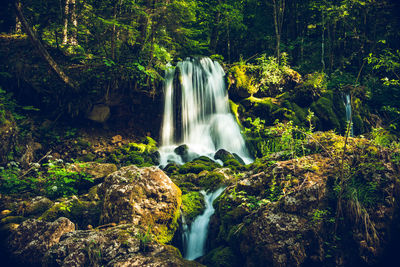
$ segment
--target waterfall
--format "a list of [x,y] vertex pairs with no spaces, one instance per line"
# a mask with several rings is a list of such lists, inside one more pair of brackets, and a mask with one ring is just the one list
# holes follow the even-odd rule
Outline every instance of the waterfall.
[[208,58],[189,58],[184,61],[178,63],[176,69],[168,68],[165,79],[164,90],[165,97],[164,112],[161,134],[161,146],[159,151],[161,156],[161,165],[164,166],[170,162],[174,162],[181,164],[184,162],[180,156],[174,153],[174,149],[180,145],[184,144],[188,146],[189,151],[186,161],[191,160],[201,155],[204,155],[212,158],[216,151],[220,149],[224,149],[241,157],[245,163],[250,163],[252,160],[248,153],[244,140],[234,117],[230,112],[227,92],[224,79],[225,73],[219,63]]
[[[349,93],[347,93],[344,98],[344,102],[346,113],[346,119],[347,125],[351,120],[352,122],[352,115],[351,102],[351,98]],[[350,136],[353,137],[353,124],[351,124],[350,127]],[[347,127],[346,130],[347,132]]]
[[205,211],[195,219],[192,223],[188,232],[184,234],[184,238],[185,258],[189,260],[193,260],[204,255],[205,253],[205,246],[207,238],[208,228],[209,222],[212,215],[214,214],[215,210],[213,206],[213,201],[223,192],[225,188],[220,188],[215,191],[207,193],[205,191],[201,191],[204,197],[205,201]]

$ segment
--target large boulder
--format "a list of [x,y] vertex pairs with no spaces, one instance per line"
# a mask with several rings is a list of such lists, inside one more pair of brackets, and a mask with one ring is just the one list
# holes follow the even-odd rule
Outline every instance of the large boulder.
[[8,243],[8,248],[11,254],[11,257],[15,259],[17,263],[32,266],[40,265],[40,264],[45,253],[53,246],[59,242],[61,236],[66,233],[71,232],[75,230],[75,226],[69,219],[62,217],[53,222],[47,222],[31,219],[24,222],[10,235]]
[[[326,152],[285,161],[273,162],[265,161],[261,167],[256,164],[233,185],[227,188],[218,201],[215,217],[211,220],[210,231],[210,244],[212,251],[204,259],[213,266],[220,266],[215,255],[222,251],[234,252],[236,266],[341,266],[380,265],[381,260],[389,255],[386,250],[398,242],[393,236],[397,237],[400,231],[397,226],[399,221],[397,198],[400,194],[398,179],[400,169],[398,161],[393,161],[384,155],[399,155],[398,151],[389,151],[375,146],[364,139],[349,139],[345,160],[347,165],[350,161],[356,169],[344,169],[342,174],[334,153],[341,153],[345,138],[332,134],[314,134],[314,138],[325,148]],[[339,184],[342,175],[345,179]]]
[[43,266],[177,266],[203,266],[197,263],[185,260],[175,248],[165,245],[160,245],[145,234],[137,227],[131,224],[125,224],[114,227],[95,231],[77,231],[64,235],[61,241],[50,249],[46,254],[43,261]]
[[157,237],[158,241],[163,242],[167,242],[171,240],[177,227],[177,220],[179,216],[180,207],[182,202],[180,190],[163,171],[156,167],[151,167],[139,168],[133,165],[121,168],[119,171],[110,174],[100,186],[98,192],[104,201],[101,217],[101,223],[105,224],[110,223],[132,223],[136,225],[146,225]]

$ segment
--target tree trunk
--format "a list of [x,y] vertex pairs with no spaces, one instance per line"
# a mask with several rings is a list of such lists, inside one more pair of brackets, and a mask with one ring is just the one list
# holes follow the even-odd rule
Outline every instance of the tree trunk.
[[275,51],[278,62],[280,62],[280,46],[282,30],[283,22],[285,7],[285,0],[273,0],[273,11],[274,23],[276,38],[276,46]]
[[20,5],[20,3],[16,2],[15,1],[14,6],[16,13],[17,16],[30,39],[32,43],[38,51],[41,56],[47,61],[50,66],[64,83],[73,88],[77,88],[77,86],[74,81],[69,78],[62,70],[50,55],[48,52],[39,40],[35,35],[30,26],[23,15]]
[[71,5],[71,10],[70,15],[71,13],[71,19],[72,25],[70,41],[69,43],[74,46],[78,45],[77,39],[77,35],[78,29],[77,30],[78,24],[76,10],[76,0],[69,0]]
[[322,71],[326,70],[325,69],[325,58],[324,60],[325,54],[325,20],[323,11],[321,12],[322,16],[322,22],[321,45],[321,57]]
[[68,43],[68,24],[69,12],[69,8],[70,0],[66,0],[65,2],[64,11],[64,22],[63,35],[63,39],[62,44],[64,45]]

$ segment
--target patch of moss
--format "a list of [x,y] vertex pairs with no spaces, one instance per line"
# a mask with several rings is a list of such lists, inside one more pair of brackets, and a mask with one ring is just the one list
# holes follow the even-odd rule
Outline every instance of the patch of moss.
[[190,162],[188,162],[183,165],[179,168],[179,173],[182,174],[192,173],[197,174],[204,170],[211,171],[215,169],[216,168],[220,167],[218,164],[209,158],[204,156],[202,156]]
[[204,188],[208,190],[214,190],[223,185],[225,181],[225,177],[223,174],[216,172],[210,172],[204,177],[199,180],[199,185]]
[[159,164],[159,155],[156,141],[149,137],[146,137],[143,141],[143,143],[130,143],[117,149],[109,154],[104,162],[108,162],[120,165],[125,166],[133,164],[141,167],[157,165]]
[[190,223],[195,218],[202,213],[205,207],[204,198],[200,193],[196,191],[192,191],[182,196],[182,204],[181,208],[187,222]]
[[234,114],[236,121],[237,122],[239,126],[241,126],[241,122],[239,116],[239,104],[237,104],[231,100],[229,100],[230,109],[233,114]]
[[315,102],[311,105],[311,109],[314,112],[316,117],[318,117],[320,124],[316,125],[318,129],[323,130],[328,130],[335,129],[340,130],[340,123],[338,118],[334,111],[333,106],[332,100],[326,97],[321,97]]
[[66,217],[75,223],[77,223],[80,228],[86,228],[88,225],[97,226],[99,222],[100,216],[100,207],[99,202],[91,201],[82,201],[78,199],[74,198],[75,199],[65,201],[54,205],[49,209],[41,215],[39,219],[47,221],[54,221],[60,217]]
[[204,259],[204,263],[208,266],[221,267],[234,267],[243,266],[239,259],[237,257],[237,253],[234,253],[230,247],[227,247],[221,246],[214,249],[207,254]]

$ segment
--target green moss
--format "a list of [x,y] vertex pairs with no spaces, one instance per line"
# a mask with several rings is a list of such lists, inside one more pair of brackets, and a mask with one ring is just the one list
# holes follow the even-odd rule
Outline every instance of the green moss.
[[238,160],[237,160],[233,158],[234,159],[230,159],[224,162],[224,167],[231,168],[229,169],[233,169],[235,170],[236,168],[241,166],[241,165]]
[[254,78],[249,75],[248,76],[247,70],[248,72],[248,66],[244,65],[234,65],[228,72],[228,76],[233,77],[233,81],[229,81],[229,87],[234,86],[239,89],[243,89],[247,91],[248,91],[248,93],[252,95],[256,93],[257,93],[258,89],[254,82]]
[[202,213],[205,207],[204,201],[204,197],[198,192],[196,191],[192,191],[182,196],[182,206],[181,208],[185,217],[188,222],[190,222],[196,217]]
[[54,205],[44,213],[42,215],[39,219],[47,221],[53,221],[60,217],[67,217],[72,221],[78,224],[78,226],[82,228],[86,228],[89,224],[93,226],[97,226],[100,218],[100,207],[99,202],[91,201],[83,201],[76,199],[72,199]]
[[229,100],[230,108],[231,111],[234,115],[237,123],[241,126],[241,124],[239,116],[239,104],[237,104],[231,100]]
[[326,97],[321,97],[315,102],[311,105],[311,108],[315,115],[319,119],[320,125],[316,125],[319,129],[320,130],[326,130],[335,129],[340,130],[340,124],[339,120],[334,111],[333,106],[332,100]]
[[211,172],[199,180],[199,185],[204,188],[210,190],[214,190],[218,188],[219,186],[223,185],[225,181],[225,177],[223,174],[216,172]]
[[179,217],[180,219],[180,209],[182,205],[182,199],[180,191],[178,187],[179,192],[179,196],[177,200],[177,206],[175,210],[169,214],[166,214],[166,218],[163,220],[170,223],[164,224],[157,224],[157,226],[154,230],[155,235],[156,239],[159,243],[165,244],[170,242],[173,238],[175,233],[179,225],[178,222]]
[[159,164],[159,154],[157,154],[157,143],[151,137],[146,137],[142,143],[129,143],[129,144],[117,149],[108,155],[106,162],[108,162],[125,166],[133,164],[141,167],[157,165]]
[[177,172],[179,170],[179,166],[175,163],[169,163],[163,170],[167,173],[171,174]]
[[210,171],[216,168],[221,167],[219,165],[209,158],[204,156],[202,156],[190,162],[188,162],[183,165],[179,168],[179,173],[182,174],[192,173],[197,174],[204,170]]
[[237,253],[234,253],[230,247],[225,247],[221,246],[219,247],[214,249],[206,255],[204,259],[204,263],[208,266],[221,267],[230,267],[243,266],[240,262],[240,261],[237,257]]
[[362,119],[360,115],[358,114],[354,114],[352,118],[353,124],[354,134],[357,135],[358,135],[364,132],[364,124]]

